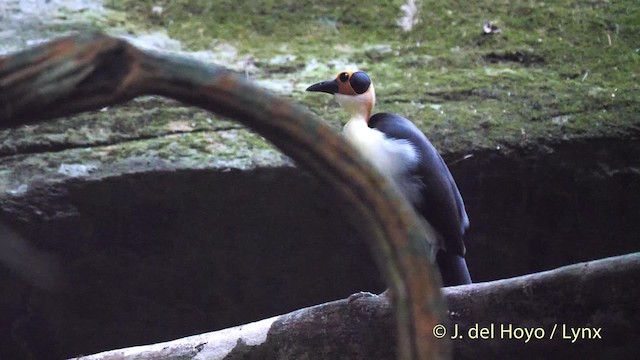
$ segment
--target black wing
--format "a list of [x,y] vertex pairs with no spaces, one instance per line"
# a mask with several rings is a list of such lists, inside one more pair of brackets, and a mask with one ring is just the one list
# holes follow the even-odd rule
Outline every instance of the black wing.
[[419,163],[412,171],[424,184],[421,190],[422,202],[415,205],[417,210],[443,237],[445,250],[464,256],[465,249],[462,237],[469,225],[469,221],[465,209],[462,197],[450,171],[444,161],[435,148],[421,131],[409,120],[399,115],[386,113],[377,113],[369,119],[369,127],[375,128],[391,138],[408,140],[414,146],[420,157]]

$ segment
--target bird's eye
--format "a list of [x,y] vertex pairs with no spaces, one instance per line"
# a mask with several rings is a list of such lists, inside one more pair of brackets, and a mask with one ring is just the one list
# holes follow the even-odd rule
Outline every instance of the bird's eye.
[[349,74],[346,72],[344,72],[339,75],[339,79],[341,82],[345,82],[348,81],[349,77]]

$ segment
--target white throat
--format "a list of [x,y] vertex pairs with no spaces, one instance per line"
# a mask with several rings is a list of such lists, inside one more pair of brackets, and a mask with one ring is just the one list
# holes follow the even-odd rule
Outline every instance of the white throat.
[[349,114],[350,118],[360,118],[368,121],[375,103],[375,91],[372,84],[364,94],[351,95],[347,95],[336,93],[335,97],[340,106]]

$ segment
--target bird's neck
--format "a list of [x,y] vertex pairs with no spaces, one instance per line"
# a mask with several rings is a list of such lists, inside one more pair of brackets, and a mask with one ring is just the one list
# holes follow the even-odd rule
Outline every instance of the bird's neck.
[[375,102],[375,93],[372,85],[366,93],[358,95],[350,95],[336,94],[336,100],[340,105],[350,116],[349,121],[354,120],[363,120],[367,123],[371,115]]
[[370,112],[355,112],[357,113],[352,113],[346,123],[346,124],[353,123],[359,123],[364,125],[367,126],[370,116]]
[[352,101],[347,102],[341,102],[342,107],[346,110],[349,116],[348,122],[353,121],[363,121],[367,123],[371,115],[372,107],[367,103]]

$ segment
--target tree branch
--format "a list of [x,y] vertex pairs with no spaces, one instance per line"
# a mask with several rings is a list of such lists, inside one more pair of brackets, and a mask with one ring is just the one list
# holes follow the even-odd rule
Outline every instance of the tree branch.
[[[594,358],[634,358],[640,350],[639,335],[640,310],[636,301],[640,296],[640,253],[626,255],[567,266],[550,271],[497,281],[447,288],[443,291],[450,308],[447,338],[457,330],[462,338],[453,340],[455,359],[485,359]],[[241,326],[157,344],[110,351],[78,358],[83,360],[156,359],[160,358],[201,359],[380,359],[393,359],[395,346],[392,312],[385,296],[360,299],[350,305],[346,299],[303,309],[284,315]]]

